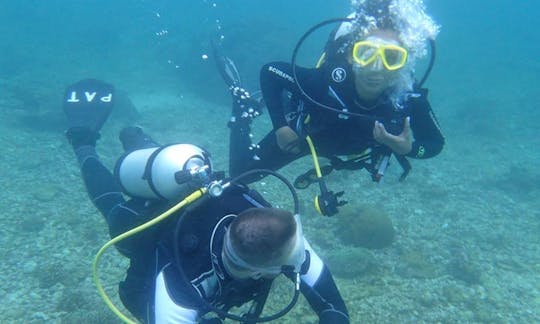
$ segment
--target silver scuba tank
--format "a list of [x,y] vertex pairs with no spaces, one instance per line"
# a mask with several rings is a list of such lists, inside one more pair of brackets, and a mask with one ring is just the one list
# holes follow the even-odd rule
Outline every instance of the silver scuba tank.
[[127,153],[116,162],[115,175],[125,193],[133,197],[152,199],[164,199],[172,201],[181,199],[208,182],[212,169],[209,153],[197,146],[189,144],[173,144],[164,146],[140,149]]

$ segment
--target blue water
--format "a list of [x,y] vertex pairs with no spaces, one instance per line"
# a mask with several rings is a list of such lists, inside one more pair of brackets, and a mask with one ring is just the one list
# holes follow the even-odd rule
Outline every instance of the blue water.
[[[129,96],[134,104],[111,120],[104,130],[99,150],[107,164],[112,166],[121,149],[115,137],[120,127],[131,122],[142,125],[163,142],[183,141],[200,143],[213,152],[218,168],[227,169],[227,122],[230,99],[212,61],[210,39],[223,36],[223,50],[236,61],[248,88],[257,90],[259,69],[264,63],[275,60],[289,61],[298,38],[311,26],[327,18],[344,17],[350,10],[349,0],[246,1],[56,0],[0,1],[0,144],[4,151],[0,159],[2,191],[0,195],[0,249],[3,256],[0,274],[0,323],[76,323],[87,313],[89,323],[116,321],[98,298],[90,281],[90,265],[94,252],[107,239],[106,226],[87,200],[72,153],[62,134],[66,127],[60,103],[66,85],[88,76],[110,82]],[[334,176],[328,180],[332,188],[344,187],[353,203],[382,206],[394,223],[399,237],[389,249],[370,251],[380,270],[350,278],[336,275],[354,323],[437,322],[529,323],[540,322],[540,213],[540,151],[538,95],[540,68],[539,53],[538,1],[455,1],[426,1],[427,9],[442,29],[437,40],[437,61],[427,84],[431,103],[448,142],[443,153],[434,159],[413,162],[413,173],[404,184],[396,184],[397,163],[383,183],[375,186],[363,172]],[[312,192],[300,193],[309,211],[304,220],[306,233],[323,256],[336,257],[341,247],[333,232],[340,218],[324,219],[311,211]],[[482,278],[469,282],[452,273],[447,265],[458,259],[468,264]],[[301,54],[302,63],[311,64],[324,44],[324,32],[310,42]],[[122,276],[123,263],[111,257],[110,291]],[[308,158],[283,171],[291,177],[311,167]],[[256,133],[260,136],[270,129],[268,115],[262,116]],[[293,322],[305,314],[298,310],[284,320]],[[409,275],[415,265],[430,276]]]

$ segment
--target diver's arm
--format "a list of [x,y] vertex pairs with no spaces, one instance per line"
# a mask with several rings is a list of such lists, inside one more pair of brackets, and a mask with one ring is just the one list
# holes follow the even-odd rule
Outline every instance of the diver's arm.
[[[273,124],[274,129],[279,129],[280,127],[287,126],[285,115],[282,95],[284,90],[291,92],[294,95],[299,95],[300,93],[293,76],[291,64],[283,62],[272,62],[263,66],[260,73],[260,80],[261,90]],[[314,69],[309,69],[297,67],[297,75],[304,89],[310,92],[311,84],[310,80],[317,80],[319,75],[315,78],[313,71],[317,71]]]
[[410,120],[410,124],[414,137],[411,150],[407,155],[408,157],[420,159],[425,159],[433,157],[439,154],[442,150],[445,143],[445,139],[441,132],[440,128],[428,101],[424,93],[420,98],[416,98],[412,100],[413,108]]
[[319,323],[324,324],[346,324],[350,323],[348,312],[341,296],[329,270],[319,257],[313,250],[306,239],[305,242],[306,252],[310,255],[307,259],[308,267],[307,272],[301,275],[301,291],[319,317]]

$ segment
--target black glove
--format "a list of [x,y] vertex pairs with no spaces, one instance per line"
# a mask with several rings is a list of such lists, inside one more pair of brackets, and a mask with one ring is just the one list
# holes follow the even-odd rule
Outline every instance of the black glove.
[[348,202],[343,200],[339,200],[340,197],[344,195],[344,191],[339,192],[335,193],[331,191],[324,190],[321,194],[316,197],[316,207],[320,213],[324,216],[333,216],[339,212],[338,208],[348,203]]

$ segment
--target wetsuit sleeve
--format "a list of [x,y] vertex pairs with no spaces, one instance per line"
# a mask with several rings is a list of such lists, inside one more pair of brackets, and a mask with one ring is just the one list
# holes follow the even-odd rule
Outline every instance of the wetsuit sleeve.
[[[295,96],[299,96],[300,92],[293,77],[292,68],[291,64],[283,62],[272,62],[263,66],[260,73],[260,82],[262,94],[270,115],[274,130],[287,125],[284,108],[283,91],[289,91]],[[316,70],[297,67],[297,75],[304,90],[311,94],[318,93],[313,88],[315,84],[320,84],[320,77]]]
[[341,296],[329,270],[319,257],[313,250],[307,241],[305,241],[306,251],[308,257],[303,267],[308,267],[301,276],[301,291],[311,306],[317,314],[319,318],[319,323],[324,324],[346,324],[350,323],[348,312]]
[[412,158],[423,159],[430,158],[439,154],[442,150],[445,143],[445,140],[442,134],[438,123],[427,99],[427,91],[424,90],[419,98],[415,98],[411,100],[412,109],[411,118],[411,128],[413,132],[414,139],[411,152],[407,156]]

